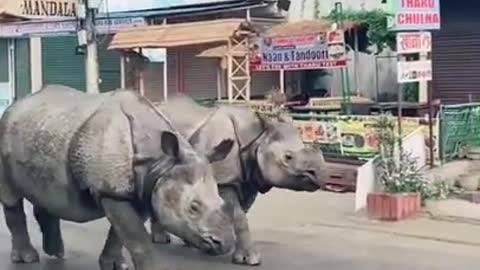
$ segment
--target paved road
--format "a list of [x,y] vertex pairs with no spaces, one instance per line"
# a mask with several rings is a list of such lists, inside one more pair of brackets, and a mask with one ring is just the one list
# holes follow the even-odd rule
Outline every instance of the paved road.
[[[415,270],[419,269],[432,270],[450,270],[455,269],[470,270],[477,270],[480,266],[480,247],[475,247],[402,237],[356,230],[313,226],[300,226],[296,229],[284,228],[278,224],[272,224],[268,229],[266,225],[258,230],[253,231],[263,255],[264,264],[255,270],[294,269],[316,270],[320,269],[341,270],[353,269],[364,270],[386,269],[391,270]],[[69,223],[63,223],[63,229],[67,253],[65,260],[61,261],[42,256],[40,264],[32,265],[10,265],[9,260],[10,240],[5,225],[0,225],[0,270],[23,270],[27,269],[44,270],[75,270],[98,269],[96,262],[104,240],[107,227],[105,220],[93,223],[81,225]],[[177,244],[166,247],[159,247],[159,251],[168,263],[176,269],[200,270],[205,269],[213,270],[220,269],[249,269],[246,267],[236,266],[229,264],[229,257],[210,257],[199,254],[195,251]],[[35,246],[40,247],[40,237],[36,224],[30,223],[30,229]]]

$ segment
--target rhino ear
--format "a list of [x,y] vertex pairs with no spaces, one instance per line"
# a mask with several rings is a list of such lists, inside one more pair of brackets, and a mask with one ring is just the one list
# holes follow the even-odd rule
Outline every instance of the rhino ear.
[[161,135],[161,147],[163,152],[168,155],[176,159],[179,159],[179,153],[180,151],[179,146],[179,142],[177,136],[173,133],[168,131],[164,131]]
[[208,159],[210,163],[216,162],[225,159],[232,149],[235,142],[231,139],[226,139],[221,142],[221,143],[214,147],[214,148],[211,152],[207,154],[207,159]]

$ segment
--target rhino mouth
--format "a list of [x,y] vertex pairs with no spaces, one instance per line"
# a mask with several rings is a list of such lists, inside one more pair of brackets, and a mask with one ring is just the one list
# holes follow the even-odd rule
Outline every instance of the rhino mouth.
[[311,170],[306,170],[308,171],[304,171],[300,176],[302,184],[302,185],[306,191],[315,191],[323,187],[318,183],[318,178],[315,171]]

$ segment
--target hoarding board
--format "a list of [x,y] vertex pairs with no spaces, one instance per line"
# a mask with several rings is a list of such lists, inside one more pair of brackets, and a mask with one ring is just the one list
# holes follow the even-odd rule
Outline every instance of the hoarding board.
[[394,15],[393,25],[392,28],[397,31],[404,30],[436,30],[440,29],[440,0],[389,0],[390,5],[389,8]]
[[405,61],[397,62],[397,68],[398,82],[401,83],[417,82],[426,81],[432,81],[432,65],[431,60],[421,60],[419,61]]
[[397,54],[401,54],[426,53],[431,51],[432,41],[432,37],[430,32],[404,32],[402,33],[397,33],[396,37],[397,45]]
[[335,68],[345,67],[347,63],[345,48],[345,44],[343,31],[332,31],[323,33],[309,35],[295,36],[295,35],[283,37],[259,37],[255,38],[250,41],[250,66],[253,71],[292,70]]

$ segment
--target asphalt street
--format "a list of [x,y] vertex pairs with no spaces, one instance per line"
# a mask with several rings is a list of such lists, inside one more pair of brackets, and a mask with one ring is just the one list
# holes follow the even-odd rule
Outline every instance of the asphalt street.
[[[414,270],[418,269],[433,270],[449,270],[456,269],[460,270],[479,269],[480,265],[480,247],[446,243],[429,240],[424,240],[363,231],[351,229],[311,226],[284,229],[279,223],[269,225],[265,223],[260,230],[253,229],[253,233],[263,257],[263,265],[253,268],[258,270],[297,269],[316,270],[320,269],[343,270],[373,270],[378,269],[387,270]],[[97,258],[105,239],[108,226],[107,222],[103,220],[85,224],[75,224],[66,222],[62,224],[67,256],[62,260],[53,259],[41,254],[41,263],[30,265],[13,265],[9,262],[10,238],[2,217],[0,228],[0,270],[75,270],[98,269]],[[207,269],[212,270],[221,269],[247,269],[251,267],[231,265],[229,256],[219,257],[212,257],[201,254],[195,250],[185,247],[178,243],[167,246],[159,246],[158,253],[166,263],[158,269],[166,269],[196,270]],[[30,219],[29,227],[34,245],[40,250],[41,243],[39,231],[28,209]]]

